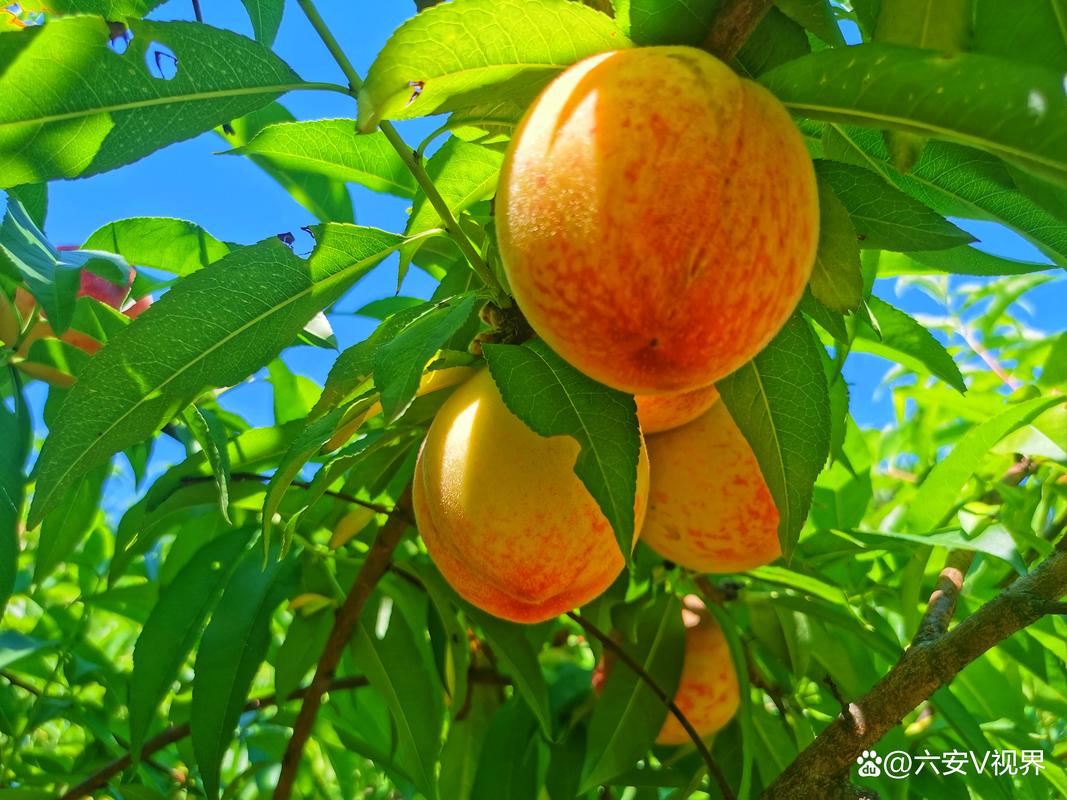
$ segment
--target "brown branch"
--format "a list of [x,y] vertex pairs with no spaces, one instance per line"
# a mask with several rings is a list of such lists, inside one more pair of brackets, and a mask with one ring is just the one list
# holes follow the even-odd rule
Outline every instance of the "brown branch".
[[773,5],[773,0],[723,0],[716,12],[708,33],[702,45],[703,49],[725,62],[729,63],[737,54],[750,35]]
[[975,557],[974,551],[962,550],[949,551],[945,565],[940,573],[936,586],[929,599],[927,607],[911,646],[926,644],[939,638],[946,633],[949,624],[954,614],[964,579]]
[[397,507],[379,532],[348,594],[339,610],[296,720],[292,735],[283,756],[280,775],[273,796],[275,800],[288,800],[291,795],[305,745],[311,734],[324,695],[328,689],[341,658],[369,597],[389,566],[390,559],[408,526],[411,500],[410,490],[406,490],[397,503]]
[[643,681],[664,704],[690,737],[705,763],[710,774],[718,785],[725,800],[734,800],[734,796],[722,772],[699,734],[675,703],[647,672],[616,642],[593,623],[575,612],[571,611],[566,614],[583,628],[585,632],[600,641],[603,646],[624,663]]
[[1057,551],[1026,576],[1020,579],[942,636],[913,644],[884,678],[854,705],[856,728],[843,718],[837,718],[793,761],[764,793],[763,798],[778,800],[822,800],[849,796],[847,785],[848,772],[864,749],[869,749],[918,705],[951,680],[966,666],[1005,639],[1044,616],[1067,591],[1067,552]]
[[[93,792],[106,786],[109,780],[131,766],[133,762],[132,753],[127,753],[112,761],[60,796],[57,800],[80,800]],[[147,761],[149,756],[182,739],[190,734],[189,722],[169,727],[147,741],[142,748],[141,759]],[[367,685],[367,679],[361,676],[334,679],[329,686],[330,691],[339,691],[359,688]],[[278,705],[277,695],[272,694],[267,696],[250,700],[244,706],[245,712]],[[308,686],[294,691],[287,696],[286,700],[301,699],[312,688]]]

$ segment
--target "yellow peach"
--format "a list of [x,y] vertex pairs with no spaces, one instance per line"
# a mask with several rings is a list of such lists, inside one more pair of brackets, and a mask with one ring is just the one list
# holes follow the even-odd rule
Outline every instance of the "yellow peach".
[[[681,676],[674,698],[675,704],[701,737],[706,737],[724,727],[736,713],[740,701],[739,684],[728,644],[721,628],[695,595],[684,598],[683,618],[686,628],[685,652]],[[662,745],[678,745],[690,742],[691,738],[673,714],[668,715],[655,743]]]
[[686,392],[662,395],[636,395],[637,414],[642,431],[645,435],[658,433],[678,427],[694,420],[707,410],[720,396],[713,385]]
[[647,438],[651,469],[650,502],[640,538],[656,552],[682,566],[700,572],[728,573],[742,571],[773,562],[781,554],[777,533],[779,514],[752,450],[721,400],[696,420],[674,429]]
[[515,132],[503,164],[495,210],[500,253],[510,287],[533,329],[561,356],[597,381],[634,394],[663,394],[705,387],[752,359],[782,327],[799,300],[812,270],[818,234],[818,205],[814,170],[802,137],[782,104],[761,85],[739,78],[729,67],[700,49],[664,45],[596,54],[567,69],[534,101]]
[[[419,454],[413,485],[413,503],[419,530],[434,563],[457,592],[471,603],[496,616],[530,624],[549,619],[595,598],[613,582],[625,564],[612,529],[599,507],[573,470],[580,446],[568,436],[540,437],[509,411],[488,371],[482,371],[458,387],[437,413]],[[636,483],[635,535],[646,508],[649,475],[647,456],[642,446]]]

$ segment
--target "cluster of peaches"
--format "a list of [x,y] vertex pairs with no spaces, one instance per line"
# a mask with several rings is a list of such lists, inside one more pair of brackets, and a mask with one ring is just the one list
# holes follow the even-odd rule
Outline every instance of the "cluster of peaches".
[[[505,159],[495,210],[500,253],[510,290],[536,334],[572,366],[607,386],[635,395],[642,442],[636,481],[633,534],[666,559],[698,573],[736,573],[778,558],[778,513],[753,453],[713,386],[755,356],[786,323],[810,278],[818,237],[818,200],[813,168],[801,135],[777,99],[706,53],[685,47],[650,47],[596,55],[564,71],[535,101],[516,130]],[[465,600],[496,616],[526,624],[547,620],[594,599],[612,584],[625,564],[609,522],[573,470],[580,446],[568,436],[541,438],[509,411],[489,373],[483,369],[457,388],[432,422],[416,467],[413,495],[419,530],[437,567]],[[737,681],[722,632],[706,611],[686,602],[687,650],[676,702],[702,735],[723,726],[737,707]],[[686,741],[682,728],[669,718],[658,740],[663,744]]]

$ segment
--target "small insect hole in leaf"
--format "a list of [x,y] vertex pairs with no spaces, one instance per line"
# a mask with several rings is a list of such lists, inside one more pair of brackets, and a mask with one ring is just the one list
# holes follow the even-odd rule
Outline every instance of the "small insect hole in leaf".
[[126,53],[130,44],[134,37],[134,33],[121,22],[109,22],[107,23],[109,31],[109,48],[118,55],[122,55]]
[[411,95],[405,107],[410,106],[422,93],[425,87],[425,82],[420,80],[410,81],[407,83],[413,90]]
[[179,60],[170,48],[158,42],[153,41],[147,47],[145,53],[146,64],[150,75],[155,78],[165,80],[171,80],[177,76]]

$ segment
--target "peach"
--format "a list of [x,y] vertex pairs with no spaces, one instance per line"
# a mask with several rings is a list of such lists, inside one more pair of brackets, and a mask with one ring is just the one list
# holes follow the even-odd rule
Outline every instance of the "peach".
[[642,432],[646,435],[663,432],[688,423],[700,416],[719,398],[715,385],[711,385],[686,392],[663,395],[635,395],[638,417]]
[[[707,737],[724,727],[736,713],[740,702],[739,684],[727,641],[720,626],[694,594],[684,598],[683,619],[686,629],[685,651],[681,676],[674,698],[675,704],[701,737]],[[661,745],[679,745],[689,743],[691,739],[674,714],[669,714],[655,742]]]
[[[441,407],[429,429],[417,461],[413,485],[413,503],[419,531],[435,564],[457,592],[472,604],[496,616],[517,622],[533,623],[549,619],[593,599],[610,586],[625,564],[610,524],[573,469],[580,445],[568,436],[541,437],[508,410],[488,371],[483,370],[459,386]],[[635,507],[635,540],[644,515],[648,495],[649,469],[645,449],[642,445],[637,477]]]
[[648,437],[647,444],[651,468],[650,500],[640,538],[656,552],[682,566],[700,572],[728,573],[743,571],[772,562],[781,554],[777,531],[780,516],[752,451],[721,400],[696,420],[675,429]]
[[[736,712],[740,701],[739,684],[727,641],[720,627],[696,595],[687,595],[683,600],[682,616],[686,631],[682,670],[673,700],[678,709],[701,737],[706,737],[723,728]],[[674,715],[669,711],[655,742],[661,745],[677,745],[689,743],[691,738]],[[612,653],[606,650],[604,656],[597,664],[592,674],[592,689],[599,696],[612,670],[619,668]]]
[[729,67],[703,51],[679,45],[607,52],[590,57],[564,71],[534,101],[515,132],[504,161],[495,208],[499,250],[510,287],[532,328],[564,359],[599,382],[634,394],[664,394],[706,387],[751,359],[781,328],[799,301],[813,266],[818,234],[818,204],[814,170],[802,137],[781,103],[759,84],[739,78]]

